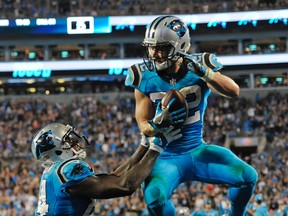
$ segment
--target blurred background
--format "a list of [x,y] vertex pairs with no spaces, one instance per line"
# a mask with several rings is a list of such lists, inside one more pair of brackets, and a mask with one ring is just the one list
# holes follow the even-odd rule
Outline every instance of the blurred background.
[[[96,172],[110,172],[131,155],[139,143],[139,132],[134,116],[134,102],[132,89],[125,87],[124,82],[128,67],[141,61],[144,51],[141,45],[147,24],[159,15],[168,14],[176,15],[183,19],[189,27],[191,36],[191,52],[213,52],[224,65],[223,73],[234,79],[241,88],[240,97],[233,99],[227,99],[214,95],[210,97],[205,119],[204,137],[207,142],[227,147],[256,168],[259,174],[255,195],[261,194],[261,205],[266,205],[270,215],[288,215],[288,158],[287,154],[288,142],[288,0],[282,0],[226,0],[177,0],[156,1],[146,0],[123,0],[119,1],[105,0],[94,1],[90,0],[1,0],[0,5],[0,179],[0,216],[13,215],[31,216],[36,206],[40,179],[43,169],[39,163],[33,159],[30,149],[31,138],[37,130],[48,123],[57,121],[74,126],[88,137],[93,146],[89,150],[88,161]],[[226,186],[206,184],[192,181],[181,184],[171,198],[177,207],[177,215],[194,215],[201,210],[212,208],[221,216],[229,206]],[[111,216],[124,215],[148,215],[140,188],[130,197],[97,201],[94,215],[107,215]],[[248,208],[255,209],[254,195]]]

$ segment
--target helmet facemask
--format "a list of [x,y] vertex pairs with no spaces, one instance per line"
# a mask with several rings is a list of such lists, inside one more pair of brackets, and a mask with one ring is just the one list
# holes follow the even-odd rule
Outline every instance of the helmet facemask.
[[[156,44],[157,45],[151,44],[143,44],[144,47],[145,45],[146,51],[143,59],[145,64],[148,68],[148,69],[152,71],[156,69],[158,71],[164,70],[172,66],[178,59],[175,55],[175,48],[172,44],[168,43]],[[153,53],[157,53],[158,54],[153,54]]]
[[86,156],[86,152],[85,150],[88,145],[89,147],[89,142],[85,136],[81,136],[77,133],[73,127],[69,125],[65,125],[58,123],[55,123],[48,125],[39,131],[35,136],[32,142],[32,152],[35,158],[40,161],[44,162],[46,164],[50,164],[55,162],[60,161],[66,160],[72,158],[80,158],[84,159]]
[[69,149],[71,149],[75,156],[75,157],[84,159],[85,157],[86,159],[86,152],[85,150],[87,146],[91,146],[90,145],[86,137],[87,136],[81,136],[73,130],[75,129],[73,127],[71,131],[67,133],[67,135],[63,137],[63,148],[64,150]]

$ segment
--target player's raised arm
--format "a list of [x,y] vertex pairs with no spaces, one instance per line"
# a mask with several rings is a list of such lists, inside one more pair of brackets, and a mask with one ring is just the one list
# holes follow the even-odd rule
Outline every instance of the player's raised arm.
[[103,174],[99,174],[90,177],[85,180],[79,184],[75,185],[68,189],[68,193],[74,196],[82,196],[100,199],[105,199],[110,198],[130,195],[135,192],[135,191],[149,174],[155,162],[159,155],[167,146],[171,142],[181,137],[180,129],[174,130],[173,126],[163,130],[161,137],[151,137],[147,138],[149,143],[149,149],[140,161],[132,166],[128,166],[130,168],[120,176],[113,173]]
[[145,135],[143,134],[141,134],[141,140],[140,144],[136,150],[130,158],[123,163],[118,167],[117,168],[113,173],[115,175],[120,176],[124,174],[126,172],[137,163],[141,160],[148,150],[149,148],[149,143]]
[[221,72],[215,72],[215,74],[213,80],[208,83],[207,84],[209,88],[217,92],[221,95],[228,97],[236,97],[239,95],[240,89],[238,85],[239,84],[236,84],[234,80],[233,80],[229,77],[220,73]]
[[220,71],[223,67],[222,63],[218,61],[215,55],[210,53],[202,53],[198,55],[191,55],[184,53],[180,52],[178,53],[184,60],[184,62],[189,70],[192,71],[203,79],[207,84],[209,88],[223,96],[230,97],[235,97],[239,95],[240,88],[235,82],[234,80],[227,76],[220,73]]
[[[93,204],[92,199],[110,198],[130,195],[140,186],[143,181],[149,174],[156,160],[161,152],[167,147],[169,143],[181,137],[180,129],[175,130],[172,126],[168,128],[163,129],[160,136],[148,137],[144,136],[138,149],[131,158],[112,173],[103,173],[95,174],[90,165],[83,160],[86,156],[85,148],[89,143],[86,137],[78,134],[72,126],[59,123],[54,123],[46,126],[37,132],[33,138],[32,145],[32,152],[35,159],[41,161],[46,168],[41,179],[38,205],[36,210],[37,214],[42,215],[52,212],[66,210],[71,215],[82,215],[83,212],[88,211]],[[79,201],[79,206],[74,206],[71,204]],[[49,193],[50,199],[47,199]]]

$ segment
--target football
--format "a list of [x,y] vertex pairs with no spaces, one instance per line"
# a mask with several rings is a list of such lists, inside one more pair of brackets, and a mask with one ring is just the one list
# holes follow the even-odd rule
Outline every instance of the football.
[[[168,91],[162,99],[161,102],[161,108],[162,110],[167,107],[170,101],[174,98],[175,98],[175,100],[172,104],[169,109],[169,112],[172,112],[180,109],[184,107],[186,112],[186,116],[183,118],[185,119],[187,118],[188,112],[188,104],[185,98],[181,92],[175,89],[170,89],[172,90]],[[181,126],[184,123],[182,122],[180,123],[172,125],[176,127],[176,128]],[[169,123],[164,121],[163,123],[165,126],[169,126]]]

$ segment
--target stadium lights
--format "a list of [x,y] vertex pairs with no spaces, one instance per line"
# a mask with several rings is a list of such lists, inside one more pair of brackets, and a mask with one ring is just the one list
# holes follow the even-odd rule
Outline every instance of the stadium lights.
[[[219,25],[223,28],[227,28],[227,23],[236,22],[239,26],[251,24],[256,28],[258,21],[262,21],[267,20],[269,24],[275,24],[280,21],[287,25],[288,15],[288,9],[281,10],[275,10],[253,11],[234,12],[222,13],[196,14],[185,14],[187,15],[180,14],[176,15],[184,21],[187,25],[191,26],[192,30],[196,30],[196,24],[207,24],[207,27],[215,27]],[[112,26],[116,26],[116,30],[122,30],[128,27],[132,32],[135,26],[144,26],[148,24],[154,20],[154,19],[160,15],[153,15],[149,16],[116,16],[110,17],[110,22]]]

